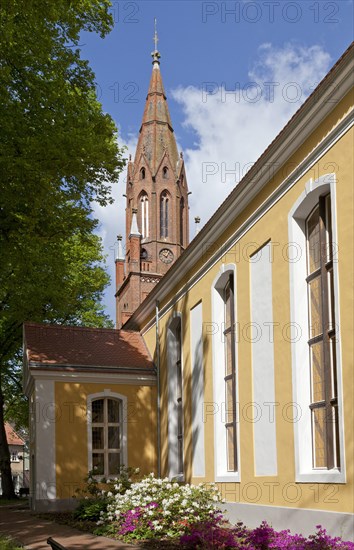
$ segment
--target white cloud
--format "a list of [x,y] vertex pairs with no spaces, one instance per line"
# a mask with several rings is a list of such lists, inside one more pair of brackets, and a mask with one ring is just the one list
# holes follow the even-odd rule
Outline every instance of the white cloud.
[[277,49],[270,44],[264,44],[259,49],[259,56],[249,73],[249,82],[228,84],[229,90],[222,84],[204,83],[202,88],[190,87],[177,89],[173,93],[173,98],[181,105],[185,115],[185,126],[193,130],[197,137],[197,142],[194,147],[184,151],[189,187],[192,192],[190,199],[192,236],[194,236],[194,216],[199,215],[203,225],[283,127],[311,92],[328,70],[330,62],[330,55],[318,45],[307,48],[289,44]]
[[[281,48],[276,48],[268,43],[259,47],[259,55],[248,75],[250,81],[233,85],[237,92],[230,95],[222,85],[204,83],[202,88],[190,87],[176,89],[172,96],[181,106],[185,115],[184,124],[196,134],[195,147],[184,150],[189,189],[193,192],[190,196],[190,215],[191,237],[194,237],[194,216],[201,216],[202,226],[231,191],[235,185],[266,148],[327,72],[330,64],[330,56],[321,46],[315,45],[307,48],[297,45],[288,44]],[[105,297],[106,311],[115,319],[114,289],[114,251],[117,233],[125,234],[125,199],[121,196],[125,189],[125,174],[121,174],[120,183],[115,185],[113,191],[115,203],[107,208],[95,207],[95,214],[101,223],[98,233],[102,237],[107,257],[108,268],[113,283],[107,290]],[[124,142],[134,157],[137,138],[131,136]],[[206,95],[207,88],[215,93]],[[237,171],[226,175],[225,170]]]

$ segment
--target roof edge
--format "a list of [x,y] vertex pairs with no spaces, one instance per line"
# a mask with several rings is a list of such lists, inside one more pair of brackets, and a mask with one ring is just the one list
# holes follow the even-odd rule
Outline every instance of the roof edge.
[[[316,115],[326,108],[325,116],[328,116],[338,103],[348,93],[349,89],[337,89],[345,80],[350,66],[354,60],[354,40],[320,82],[303,104],[295,113],[258,159],[252,167],[217,209],[198,234],[191,242],[187,248],[171,267],[167,273],[129,319],[123,327],[124,330],[139,330],[139,325],[154,311],[157,295],[162,301],[190,267],[192,256],[196,262],[201,258],[200,249],[204,243],[212,239],[214,243],[225,230],[224,221],[234,209],[235,202],[241,194],[247,192],[262,167],[266,163],[276,163],[277,156],[286,155],[279,166],[279,170],[299,147],[294,139],[294,132],[298,137],[300,136],[298,124],[306,118],[311,120],[313,127],[309,124],[303,125],[300,132],[306,134],[304,139],[308,138],[318,125]],[[334,90],[341,93],[340,98],[336,97],[336,103],[327,100],[333,92],[333,83],[339,80],[338,86]],[[257,191],[261,190],[265,183]],[[343,80],[339,78],[344,75]]]

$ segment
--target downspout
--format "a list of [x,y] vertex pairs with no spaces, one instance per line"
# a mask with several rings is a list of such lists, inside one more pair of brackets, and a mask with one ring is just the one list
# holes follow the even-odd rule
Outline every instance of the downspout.
[[158,470],[158,477],[161,477],[161,412],[160,383],[160,350],[159,327],[159,302],[160,301],[156,300],[156,310],[155,314],[156,320],[155,324],[156,326],[156,360],[157,382],[157,448]]

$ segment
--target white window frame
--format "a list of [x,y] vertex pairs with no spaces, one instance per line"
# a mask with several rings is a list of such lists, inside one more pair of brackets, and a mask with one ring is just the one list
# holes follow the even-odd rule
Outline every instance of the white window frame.
[[214,438],[215,482],[241,482],[240,445],[240,436],[239,413],[238,407],[239,401],[238,353],[238,347],[235,338],[235,344],[236,394],[234,397],[236,405],[237,471],[231,472],[227,470],[227,448],[225,422],[226,411],[225,386],[225,345],[223,339],[223,330],[225,315],[224,288],[231,273],[234,279],[234,312],[235,326],[237,323],[237,289],[236,268],[236,264],[222,264],[221,268],[212,285],[212,321],[213,325],[212,338],[213,376],[213,398],[216,409],[214,416]]
[[[127,397],[121,394],[112,391],[106,388],[103,392],[87,395],[87,425],[88,455],[88,472],[92,471],[93,466],[92,461],[92,451],[93,453],[92,444],[92,402],[97,399],[104,399],[104,398],[120,400],[122,404],[121,411],[122,409],[121,437],[122,447],[121,454],[121,464],[128,468],[127,428],[127,419],[126,415],[127,411]],[[104,478],[102,477],[108,477],[104,474],[96,477]],[[113,474],[111,477],[115,477]]]
[[[177,358],[176,347],[175,326],[178,319],[181,324],[180,328],[181,332],[181,364],[182,386],[182,399],[183,429],[184,427],[184,398],[183,385],[184,375],[183,352],[183,331],[182,314],[179,312],[173,312],[172,317],[169,322],[167,332],[167,371],[168,393],[168,466],[169,478],[179,481],[184,481],[184,473],[178,472],[178,448],[177,443],[178,421],[176,403],[176,395],[177,381],[176,362]],[[183,460],[184,456],[184,428],[183,430]]]
[[328,470],[313,468],[312,457],[312,445],[311,412],[309,406],[311,398],[308,335],[308,295],[306,278],[307,274],[307,258],[306,219],[317,203],[320,196],[330,192],[331,198],[332,240],[335,247],[338,242],[336,217],[336,178],[334,173],[323,175],[316,180],[310,179],[306,184],[304,190],[291,209],[288,216],[289,250],[294,251],[289,259],[290,288],[291,331],[293,399],[298,411],[294,427],[295,459],[295,478],[296,482],[327,483],[346,483],[345,462],[343,400],[342,379],[342,362],[340,332],[340,325],[338,255],[334,247],[333,256],[334,303],[336,326],[336,340],[338,407],[339,451],[341,467]]

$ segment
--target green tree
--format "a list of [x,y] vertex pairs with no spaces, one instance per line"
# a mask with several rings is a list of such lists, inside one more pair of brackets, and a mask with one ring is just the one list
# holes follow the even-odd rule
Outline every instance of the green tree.
[[2,107],[0,114],[0,467],[4,497],[13,496],[9,454],[4,427],[4,410],[9,415],[17,400],[8,400],[11,389],[16,387],[19,376],[17,359],[22,340],[22,325],[25,320],[97,326],[108,326],[109,321],[103,312],[100,300],[108,279],[102,267],[103,258],[100,240],[93,233],[97,223],[92,216],[92,201],[105,205],[112,201],[110,184],[117,178],[124,164],[116,139],[116,126],[96,99],[94,75],[86,60],[81,58],[79,46],[80,32],[98,32],[102,38],[111,30],[112,21],[107,0],[6,0],[0,4],[0,99]]

